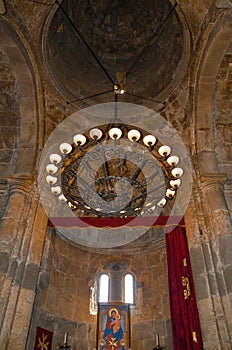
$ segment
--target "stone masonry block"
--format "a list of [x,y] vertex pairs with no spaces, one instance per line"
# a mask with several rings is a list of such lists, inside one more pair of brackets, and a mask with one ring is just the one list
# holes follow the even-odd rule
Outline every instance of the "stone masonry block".
[[9,254],[5,252],[0,252],[0,272],[6,273],[8,268],[9,262]]
[[228,265],[232,265],[232,235],[230,234],[226,235],[223,235],[219,237],[219,249],[222,262],[222,263],[224,266]]
[[32,264],[34,263],[30,263],[26,265],[25,271],[23,279],[23,283],[22,286],[27,289],[34,290],[35,290],[37,282],[38,277],[38,273],[39,269],[38,265]]

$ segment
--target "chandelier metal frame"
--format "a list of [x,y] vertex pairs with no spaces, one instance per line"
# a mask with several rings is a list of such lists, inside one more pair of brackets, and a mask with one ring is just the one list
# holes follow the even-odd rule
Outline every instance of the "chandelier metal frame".
[[[115,122],[110,124],[101,125],[97,128],[90,129],[81,134],[74,134],[72,143],[64,142],[60,144],[58,153],[52,153],[49,157],[50,162],[46,167],[47,174],[46,179],[50,186],[51,192],[62,202],[67,204],[78,216],[117,217],[134,217],[153,213],[163,208],[169,200],[174,198],[181,183],[180,178],[183,174],[183,169],[177,166],[180,160],[178,156],[171,154],[171,147],[163,144],[154,136],[137,127],[130,125]],[[94,162],[97,162],[97,167],[94,167]],[[126,147],[122,144],[127,142]]]

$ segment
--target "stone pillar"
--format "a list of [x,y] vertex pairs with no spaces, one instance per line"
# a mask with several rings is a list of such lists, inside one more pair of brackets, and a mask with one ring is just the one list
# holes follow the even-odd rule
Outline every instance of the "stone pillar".
[[19,284],[15,284],[14,281],[18,281],[20,275],[20,271],[23,267],[17,259],[17,253],[22,245],[22,234],[25,223],[25,219],[23,214],[23,210],[25,206],[27,195],[31,185],[32,180],[27,177],[17,177],[13,176],[8,180],[9,186],[9,198],[5,214],[1,221],[0,232],[1,230],[1,259],[2,263],[1,270],[2,277],[1,290],[1,309],[0,307],[1,312],[0,316],[1,320],[1,327],[0,342],[5,350],[7,348],[11,330],[11,326],[17,301],[17,295],[19,288]]
[[122,266],[119,264],[114,264],[111,269],[110,272],[110,292],[109,301],[112,302],[122,302],[123,300],[123,296],[122,292],[123,288],[122,289],[123,271]]
[[47,222],[46,216],[42,208],[38,205],[39,199],[36,188],[33,184],[33,180],[30,176],[20,175],[12,175],[9,180],[10,189],[9,198],[5,214],[1,222],[0,230],[1,244],[1,252],[4,262],[1,267],[1,276],[2,278],[0,300],[0,318],[1,322],[0,339],[1,347],[5,350],[24,350],[26,341],[35,293],[35,289],[43,244],[45,230]]
[[201,177],[202,181],[202,187],[207,201],[207,205],[210,212],[210,219],[215,234],[218,235],[228,234],[231,230],[231,220],[229,215],[229,211],[225,200],[224,193],[223,185],[226,180],[226,174],[220,174],[214,173],[216,174],[210,173],[212,174],[205,174]]
[[[189,222],[189,229],[191,236],[195,236],[195,241],[192,241],[190,253],[192,262],[194,279],[204,343],[204,349],[208,350],[215,349],[227,349],[231,348],[231,326],[232,322],[231,309],[231,303],[230,299],[232,294],[231,274],[232,268],[232,252],[231,222],[224,194],[224,190],[223,185],[226,179],[225,174],[210,173],[201,176],[201,186],[204,197],[195,197],[195,209],[199,210],[197,214],[193,207],[192,212],[198,220],[198,233],[196,223],[191,227],[191,219]],[[213,318],[208,316],[213,314]]]
[[7,180],[3,179],[0,179],[0,217],[1,219],[4,214],[4,213],[7,201],[8,195],[8,188],[9,186]]

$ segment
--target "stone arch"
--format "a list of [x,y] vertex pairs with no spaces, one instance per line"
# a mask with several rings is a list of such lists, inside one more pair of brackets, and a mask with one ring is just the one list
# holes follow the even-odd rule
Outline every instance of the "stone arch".
[[[90,304],[95,306],[89,309],[92,314],[96,314],[97,310],[97,305],[98,293],[99,283],[98,285],[99,278],[102,273],[106,273],[110,277],[109,282],[109,294],[110,292],[109,298],[115,298],[119,301],[124,301],[124,287],[123,283],[125,274],[130,273],[134,278],[136,285],[141,275],[141,267],[133,258],[127,257],[123,257],[117,254],[112,256],[102,256],[102,260],[99,256],[93,258],[89,265],[93,267],[92,269],[93,273],[92,275],[92,279],[89,283],[91,290],[94,290],[94,295],[91,296]],[[137,293],[136,291],[137,287],[135,286],[135,298]],[[114,285],[114,291],[112,294],[112,288]]]
[[[194,267],[201,260],[201,268],[196,272],[200,274],[195,280],[196,291],[198,298],[199,313],[201,322],[204,346],[209,348],[218,341],[220,347],[230,348],[231,342],[229,330],[230,317],[227,313],[225,305],[229,304],[229,295],[230,291],[227,286],[227,269],[231,268],[230,262],[225,262],[223,250],[225,246],[229,246],[229,242],[231,229],[231,220],[229,216],[228,207],[225,200],[225,192],[224,183],[226,179],[226,174],[221,173],[217,158],[216,150],[217,140],[215,137],[215,116],[216,96],[218,81],[218,74],[223,60],[231,44],[232,30],[232,17],[225,12],[221,12],[219,17],[215,20],[214,24],[210,24],[207,30],[208,36],[204,40],[206,44],[202,49],[198,67],[195,68],[196,74],[194,82],[195,86],[194,90],[195,94],[193,117],[194,136],[193,137],[193,153],[195,153],[197,165],[196,169],[199,173],[195,186],[198,191],[195,195],[197,217],[196,219],[201,238],[191,249],[191,258]],[[215,339],[207,333],[207,325],[206,314],[209,313],[215,314],[215,320],[212,322],[211,329],[214,329]],[[199,291],[205,289],[206,291],[206,286],[210,290],[209,294],[200,295]],[[212,297],[213,293],[217,294],[218,304]],[[223,323],[217,322],[219,315],[222,315]]]
[[43,142],[43,119],[39,120],[39,109],[41,106],[37,99],[37,87],[35,81],[40,81],[33,62],[33,57],[30,53],[30,49],[24,37],[19,37],[16,30],[2,17],[0,20],[0,49],[10,63],[11,72],[15,78],[17,89],[18,106],[17,117],[19,120],[19,130],[17,154],[15,164],[15,168],[5,172],[8,176],[20,174],[29,175],[33,174],[34,169],[38,161],[39,150],[40,146]]
[[199,75],[197,83],[195,104],[196,102],[195,119],[194,123],[195,125],[195,139],[197,147],[196,152],[198,156],[200,174],[218,173],[218,168],[215,151],[214,128],[213,118],[214,114],[215,93],[217,73],[218,73],[222,60],[231,42],[232,30],[232,17],[223,13],[216,21],[207,41],[207,45],[204,50],[202,59],[200,64]]
[[94,258],[93,258],[91,262],[92,270],[94,273],[93,279],[99,276],[101,272],[102,272],[108,268],[105,267],[116,264],[121,264],[125,265],[126,269],[132,273],[138,280],[141,274],[141,266],[136,262],[134,258],[131,258],[123,256],[123,257],[118,254],[113,255],[105,257],[104,255],[101,260],[98,256]]

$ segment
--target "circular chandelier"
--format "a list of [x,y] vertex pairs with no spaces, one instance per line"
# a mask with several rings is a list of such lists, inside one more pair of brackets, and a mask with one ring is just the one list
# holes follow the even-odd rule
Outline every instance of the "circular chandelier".
[[104,124],[81,133],[74,134],[71,142],[62,142],[55,153],[50,154],[48,163],[46,167],[46,179],[51,191],[57,199],[69,207],[78,216],[115,217],[125,218],[146,215],[154,215],[164,207],[168,202],[174,198],[181,183],[180,178],[183,174],[183,169],[178,166],[180,160],[178,156],[173,154],[170,146],[164,144],[153,135],[137,127],[119,122]]

